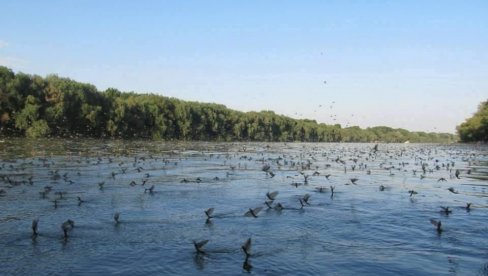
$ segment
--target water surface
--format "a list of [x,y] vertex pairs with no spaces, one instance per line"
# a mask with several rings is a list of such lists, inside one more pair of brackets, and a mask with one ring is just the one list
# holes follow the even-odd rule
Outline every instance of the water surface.
[[[171,143],[139,141],[65,140],[38,140],[13,139],[0,143],[0,187],[4,192],[0,197],[0,275],[116,274],[121,275],[192,275],[196,274],[319,275],[488,275],[488,204],[487,181],[468,177],[468,167],[488,160],[488,147],[472,145],[426,145],[380,144],[375,154],[371,144],[251,143]],[[272,206],[280,203],[286,208],[280,211],[265,207],[266,192],[280,191]],[[76,222],[67,240],[63,238],[61,224],[68,219]],[[241,247],[248,237],[252,239],[252,254],[247,263]],[[192,241],[208,240],[203,254],[196,254]],[[32,239],[31,221],[39,218],[39,237]],[[263,207],[257,218],[243,216],[249,208]],[[437,232],[429,219],[442,220],[443,232]],[[214,218],[207,222],[204,210],[215,207]],[[301,206],[300,200],[307,192],[310,196],[309,205]],[[448,215],[441,213],[441,206],[449,206],[453,212]],[[46,185],[53,188],[44,199],[41,194]],[[120,223],[116,224],[113,219],[114,212],[120,212]],[[267,163],[274,176],[262,170]],[[461,170],[460,180],[455,177],[456,168]],[[472,203],[471,212],[464,208],[467,202]],[[332,197],[330,186],[336,187]],[[147,191],[154,184],[153,194]],[[472,176],[483,169],[471,171]],[[426,169],[425,176],[422,170],[423,162]],[[84,201],[80,205],[77,196]]]

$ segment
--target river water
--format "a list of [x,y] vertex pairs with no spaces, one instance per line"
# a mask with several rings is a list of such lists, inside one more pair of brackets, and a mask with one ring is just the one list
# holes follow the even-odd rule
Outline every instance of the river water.
[[[211,143],[92,140],[42,140],[8,139],[0,144],[0,246],[0,275],[94,275],[234,275],[238,274],[281,275],[488,275],[488,194],[483,165],[488,159],[488,147],[479,145],[379,144],[376,153],[373,144],[253,143]],[[75,222],[66,239],[60,225],[69,218]],[[266,193],[278,191],[275,201],[267,203],[273,207],[280,203],[284,208],[267,208]],[[248,261],[241,247],[249,237],[252,242]],[[199,242],[209,240],[202,248],[203,253],[196,253],[193,241]],[[245,215],[249,208],[263,207],[256,217]],[[38,236],[32,236],[32,219],[38,219]],[[430,219],[442,221],[442,232],[438,232]],[[204,211],[214,207],[213,218],[207,220]],[[119,224],[112,219],[116,212],[120,213]],[[452,213],[443,212],[440,206],[449,207]],[[454,175],[459,168],[459,179]],[[333,195],[329,186],[335,186]],[[471,202],[470,210],[464,207]]]

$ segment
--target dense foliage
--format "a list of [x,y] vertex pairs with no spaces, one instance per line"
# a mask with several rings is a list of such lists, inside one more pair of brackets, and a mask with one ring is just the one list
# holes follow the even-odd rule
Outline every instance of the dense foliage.
[[342,128],[339,124],[333,125],[320,124],[312,120],[297,120],[268,111],[246,113],[232,110],[218,104],[191,102],[157,95],[147,94],[124,93],[112,88],[99,92],[95,86],[52,75],[45,78],[19,73],[15,74],[10,69],[0,66],[0,136],[50,137],[102,137],[125,138],[148,138],[169,140],[270,141],[353,142],[383,141],[388,142],[451,142],[455,139],[454,135],[419,132],[412,132],[402,129],[394,129],[387,127],[376,127],[364,129],[357,127]]
[[457,128],[461,141],[465,142],[469,142],[480,141],[488,142],[488,100],[483,102],[479,105],[478,111],[470,118],[469,118],[463,123],[457,127]]

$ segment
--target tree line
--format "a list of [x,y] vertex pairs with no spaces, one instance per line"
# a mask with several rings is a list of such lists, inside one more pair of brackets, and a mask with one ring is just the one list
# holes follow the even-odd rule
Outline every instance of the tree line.
[[479,104],[478,110],[473,116],[469,118],[463,123],[457,127],[457,131],[462,142],[477,142],[479,141],[488,142],[488,100]]
[[52,75],[45,77],[14,72],[8,68],[0,66],[0,136],[53,137],[135,138],[144,138],[168,140],[244,141],[292,141],[315,142],[371,142],[375,141],[390,142],[452,142],[457,139],[453,134],[414,132],[382,126],[363,129],[356,127],[343,128],[340,124],[330,125],[318,123],[314,120],[296,119],[277,114],[271,111],[251,112],[243,112],[232,110],[220,104],[186,101],[154,94],[139,94],[131,92],[122,92],[113,88],[99,92],[94,85],[82,83]]

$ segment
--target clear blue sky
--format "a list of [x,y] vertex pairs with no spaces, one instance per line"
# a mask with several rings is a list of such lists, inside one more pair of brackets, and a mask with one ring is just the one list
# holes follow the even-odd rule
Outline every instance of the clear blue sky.
[[455,132],[455,126],[476,111],[478,103],[488,98],[488,1],[268,1],[204,1],[40,1],[4,0],[0,6],[0,64],[18,71],[45,76],[51,73],[94,84],[101,90],[111,87],[124,91],[149,92],[190,100],[220,103],[237,110],[270,110],[293,117],[315,119],[320,122],[365,126],[385,125],[413,130]]

